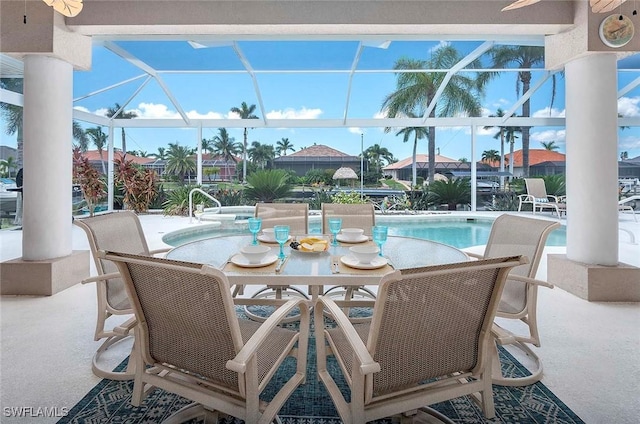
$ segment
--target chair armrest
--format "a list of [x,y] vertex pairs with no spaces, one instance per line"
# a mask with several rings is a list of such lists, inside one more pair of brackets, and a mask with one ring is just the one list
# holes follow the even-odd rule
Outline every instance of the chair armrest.
[[522,195],[518,195],[518,197],[521,202],[526,202],[524,201],[531,202],[535,201],[534,195],[524,194],[520,194]]
[[112,272],[114,273],[110,273],[89,277],[87,278],[82,280],[81,283],[84,284],[95,282],[105,281],[109,279],[116,278],[120,278],[120,273],[116,272]]
[[153,256],[160,253],[165,253],[171,250],[173,248],[167,247],[166,248],[162,248],[153,250],[150,250],[149,254],[152,256]]
[[484,256],[479,254],[467,251],[464,251],[464,253],[473,258],[481,260],[481,259],[485,259]]
[[227,369],[244,374],[246,370],[248,363],[260,347],[269,337],[274,328],[284,319],[293,308],[298,307],[300,308],[301,321],[308,321],[309,317],[309,310],[305,299],[293,299],[288,301],[274,312],[259,328],[245,344],[233,359],[227,361],[226,365]]
[[557,203],[559,202],[558,197],[554,195],[547,195],[547,199],[549,199],[554,202]]
[[[343,331],[348,342],[352,348],[355,356],[360,365],[361,374],[365,375],[375,373],[380,371],[380,364],[374,360],[364,344],[358,335],[353,325],[340,307],[331,299],[322,295],[318,300],[315,307],[326,308],[336,322],[338,327]],[[316,327],[316,331],[322,331],[322,330]]]
[[523,282],[529,284],[541,286],[553,289],[554,285],[544,281],[531,278],[522,276],[514,275],[509,275],[507,279],[507,280],[511,280]]
[[116,334],[124,336],[128,335],[131,330],[137,325],[137,321],[135,317],[132,317],[118,326],[114,327],[113,332]]

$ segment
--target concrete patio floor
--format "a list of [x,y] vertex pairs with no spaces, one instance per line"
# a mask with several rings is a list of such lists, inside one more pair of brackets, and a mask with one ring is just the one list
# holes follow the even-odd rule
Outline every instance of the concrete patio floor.
[[[640,412],[640,304],[588,302],[556,287],[552,290],[541,289],[539,295],[539,326],[543,346],[536,350],[543,362],[545,371],[542,382],[586,423],[637,423]],[[5,296],[0,299],[1,342],[0,361],[0,423],[22,422],[50,423],[58,421],[56,417],[20,418],[7,416],[10,407],[57,407],[59,412],[70,409],[100,380],[91,373],[91,359],[99,344],[93,341],[96,302],[94,286],[78,284],[51,297]],[[151,249],[164,246],[161,240],[164,233],[191,225],[188,218],[142,215],[141,221]],[[0,262],[21,256],[21,231],[3,229],[0,233]],[[630,243],[629,233],[620,232],[620,261],[640,267],[640,245]],[[620,216],[620,227],[631,232],[640,242],[640,225],[629,216]],[[73,227],[73,249],[89,249],[86,237],[80,228]],[[124,343],[110,351],[113,367],[126,355],[128,346]],[[546,279],[546,260],[542,261],[538,277]],[[547,248],[548,253],[564,253],[564,248]],[[479,213],[485,216],[492,213]]]

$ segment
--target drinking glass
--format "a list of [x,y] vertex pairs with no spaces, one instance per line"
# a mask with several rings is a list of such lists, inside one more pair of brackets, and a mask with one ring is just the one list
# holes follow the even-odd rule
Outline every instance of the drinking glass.
[[258,244],[257,237],[257,233],[260,231],[261,227],[261,222],[262,222],[261,218],[249,218],[248,221],[248,226],[249,230],[253,235],[253,239],[252,243],[253,245],[257,245]]
[[282,225],[274,226],[275,240],[279,243],[280,247],[280,251],[279,256],[280,259],[284,259],[285,257],[283,250],[284,243],[288,240],[290,227]]
[[379,247],[379,256],[383,256],[382,245],[386,242],[388,233],[388,226],[374,226],[372,229],[373,240]]
[[340,218],[329,218],[328,223],[329,227],[329,231],[332,233],[333,237],[332,246],[338,246],[337,238],[337,234],[340,232],[342,223],[342,219]]

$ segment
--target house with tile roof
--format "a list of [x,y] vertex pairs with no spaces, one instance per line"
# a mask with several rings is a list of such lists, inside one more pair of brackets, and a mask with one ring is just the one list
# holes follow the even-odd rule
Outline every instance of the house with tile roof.
[[[409,157],[388,165],[383,168],[384,175],[389,176],[396,180],[412,181],[412,168],[413,158]],[[463,162],[440,155],[436,155],[435,160],[435,171],[437,174],[450,175],[454,172],[459,171],[470,171],[471,165],[469,162]],[[428,155],[424,154],[416,154],[416,160],[417,176],[427,180],[428,176]],[[489,168],[489,165],[479,164],[477,168]]]
[[315,169],[319,169],[323,170],[327,169],[336,170],[342,167],[348,167],[359,173],[360,169],[360,158],[357,156],[351,156],[325,145],[315,144],[311,146],[293,153],[275,158],[274,163],[274,168],[293,171],[299,176],[303,176],[310,170]]

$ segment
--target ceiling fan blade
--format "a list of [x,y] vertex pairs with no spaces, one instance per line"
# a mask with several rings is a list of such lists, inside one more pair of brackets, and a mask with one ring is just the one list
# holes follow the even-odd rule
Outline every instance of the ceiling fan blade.
[[65,16],[69,17],[73,17],[79,14],[83,7],[83,0],[43,0],[46,4],[54,8],[58,12]]
[[518,0],[513,3],[503,8],[501,11],[504,11],[516,9],[527,6],[532,5],[540,1],[541,0]]
[[590,5],[593,13],[603,13],[610,12],[619,6],[627,0],[590,0]]

